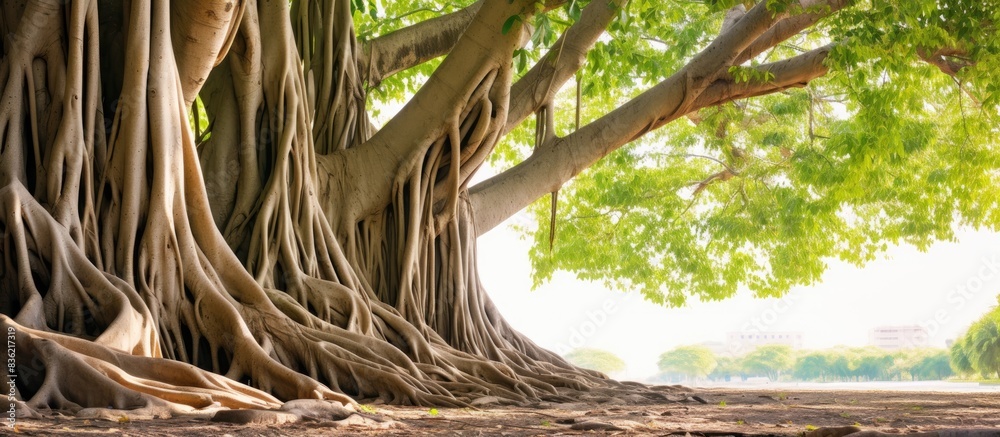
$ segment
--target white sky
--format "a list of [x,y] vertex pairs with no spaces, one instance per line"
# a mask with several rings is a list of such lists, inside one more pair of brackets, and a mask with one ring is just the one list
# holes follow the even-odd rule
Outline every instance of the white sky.
[[869,330],[880,325],[921,324],[930,331],[930,346],[945,347],[945,340],[959,336],[974,321],[996,304],[1000,288],[1000,233],[969,230],[960,232],[956,243],[937,243],[924,254],[909,246],[891,248],[885,256],[862,269],[832,261],[820,284],[795,289],[782,299],[755,299],[747,291],[723,302],[690,302],[686,308],[667,308],[644,301],[639,294],[609,291],[600,284],[581,281],[567,273],[557,273],[551,282],[531,292],[530,266],[527,254],[531,245],[508,227],[512,220],[528,220],[523,212],[479,238],[478,260],[483,284],[509,323],[540,345],[562,353],[582,345],[612,351],[628,363],[625,379],[638,379],[655,373],[658,354],[680,345],[725,340],[726,332],[753,329],[761,331],[802,331],[805,348],[826,348],[838,345],[867,346]]

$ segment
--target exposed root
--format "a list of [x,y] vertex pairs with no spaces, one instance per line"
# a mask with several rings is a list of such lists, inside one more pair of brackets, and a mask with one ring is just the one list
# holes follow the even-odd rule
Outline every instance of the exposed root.
[[[127,64],[105,74],[118,79],[102,81],[96,1],[50,2],[30,2],[11,45],[2,46],[0,126],[0,292],[0,326],[14,330],[19,349],[19,395],[30,407],[76,410],[89,407],[175,412],[214,407],[269,408],[286,399],[317,398],[337,401],[462,406],[487,396],[508,403],[569,399],[566,392],[619,387],[604,376],[576,368],[512,330],[494,309],[476,275],[475,232],[464,189],[493,146],[505,124],[509,64],[474,71],[465,101],[439,137],[399,160],[391,192],[374,194],[393,198],[380,213],[363,217],[355,204],[329,202],[372,193],[331,192],[328,186],[357,173],[320,174],[319,161],[361,166],[355,158],[370,136],[348,2],[304,3],[295,12],[300,38],[294,38],[288,2],[241,2],[239,29],[211,44],[173,44],[169,3],[140,0],[104,16],[122,20]],[[211,138],[197,149],[186,119],[186,105],[196,93],[203,64],[189,64],[180,78],[175,51],[212,51],[231,44],[229,55],[207,80],[203,98],[212,121]],[[102,112],[101,82],[118,92],[110,127],[96,122]]]
[[249,408],[274,408],[281,404],[278,400],[262,392],[185,363],[129,354],[85,340],[23,327],[4,315],[0,315],[0,328],[13,335],[17,346],[16,378],[18,397],[27,400],[30,408],[78,411],[83,408],[99,406],[117,409],[145,409],[165,414],[183,413],[206,407]]

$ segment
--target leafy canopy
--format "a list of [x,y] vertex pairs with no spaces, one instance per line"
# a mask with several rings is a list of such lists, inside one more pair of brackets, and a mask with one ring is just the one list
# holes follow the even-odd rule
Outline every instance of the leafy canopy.
[[[680,306],[692,295],[704,300],[723,299],[747,288],[758,296],[777,296],[794,286],[818,282],[831,258],[862,265],[896,243],[926,248],[935,241],[951,240],[960,226],[1000,229],[998,132],[1000,92],[1000,43],[995,31],[1000,9],[980,2],[944,1],[859,2],[752,61],[752,65],[779,60],[821,45],[836,43],[826,63],[830,72],[807,87],[704,109],[606,157],[560,190],[555,244],[549,247],[549,199],[543,199],[530,209],[539,225],[521,228],[535,243],[531,252],[536,286],[560,270],[573,272],[581,279],[602,281],[611,288],[640,291],[652,302]],[[717,34],[724,2],[678,3],[665,7],[642,1],[630,3],[629,19],[617,23],[590,57],[582,79],[584,120],[606,111],[639,89],[677,69]],[[953,77],[925,60],[933,53],[955,53],[964,66]],[[528,138],[514,139],[510,149],[527,151]],[[564,121],[574,102],[565,101]],[[562,122],[563,135],[571,129],[569,121]],[[768,80],[747,76],[743,80]]]
[[[831,258],[862,265],[896,243],[926,248],[935,241],[950,240],[960,225],[1000,230],[1000,160],[996,139],[1000,133],[1000,40],[996,33],[1000,9],[994,1],[946,0],[858,2],[731,71],[740,81],[770,80],[746,68],[783,59],[826,44],[835,44],[826,62],[830,72],[807,87],[703,109],[611,154],[564,186],[559,193],[555,244],[549,245],[550,204],[546,197],[529,208],[537,224],[519,229],[536,243],[530,253],[536,286],[561,270],[623,290],[638,290],[651,302],[682,306],[689,297],[717,301],[749,288],[756,296],[778,296],[795,286],[818,282]],[[577,79],[582,97],[577,105],[575,82],[563,88],[556,103],[556,133],[563,136],[573,131],[578,106],[582,124],[594,120],[678,70],[717,36],[726,9],[740,2],[729,0],[684,1],[636,0],[626,4],[590,53]],[[358,35],[364,40],[466,5],[471,2],[438,3],[420,0],[380,3],[358,0],[353,5]],[[517,76],[526,72],[576,19],[589,1],[576,0],[533,18],[534,34],[526,46],[514,53]],[[376,84],[370,94],[373,112],[412,93],[438,64],[432,61]],[[495,167],[513,166],[532,152],[534,125],[530,119],[506,137],[490,159]],[[962,67],[950,75],[929,61],[937,54]],[[767,0],[770,10],[802,14],[784,0]]]
[[1000,377],[1000,307],[995,307],[970,326],[966,333],[955,342],[950,351],[950,363],[956,372],[964,374],[978,374],[985,378]]

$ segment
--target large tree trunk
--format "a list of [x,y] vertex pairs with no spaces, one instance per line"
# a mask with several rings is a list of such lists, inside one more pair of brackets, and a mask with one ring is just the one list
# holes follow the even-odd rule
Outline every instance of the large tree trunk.
[[[520,30],[501,31],[508,17],[533,13],[534,1],[483,1],[457,13],[362,44],[355,39],[348,0],[287,2],[270,0],[164,1],[37,0],[4,3],[0,34],[13,36],[2,44],[0,119],[0,324],[17,338],[17,396],[35,408],[113,407],[176,411],[211,406],[264,407],[301,397],[462,406],[486,395],[507,402],[566,398],[568,391],[621,388],[621,384],[573,366],[511,329],[486,295],[476,272],[476,237],[614,148],[691,110],[736,98],[798,86],[823,72],[822,52],[779,66],[773,84],[734,87],[719,70],[748,52],[759,53],[781,40],[764,33],[784,17],[756,7],[704,55],[633,104],[570,137],[540,147],[537,157],[470,195],[467,185],[503,133],[551,100],[556,90],[580,67],[587,51],[617,12],[602,2],[592,2],[560,47],[516,85],[511,84],[511,53],[523,40]],[[367,118],[364,80],[376,82],[399,70],[446,53],[450,54],[403,110],[377,133]],[[210,137],[197,144],[187,120],[187,109],[199,95],[211,120]],[[751,46],[762,37],[771,45]]]
[[[608,383],[600,375],[576,369],[512,331],[488,300],[475,272],[475,227],[464,192],[466,183],[495,142],[506,120],[510,52],[519,41],[516,31],[492,52],[473,42],[499,32],[500,16],[517,14],[525,5],[498,2],[454,48],[479,69],[445,65],[432,80],[441,83],[413,99],[430,107],[435,119],[428,123],[424,109],[407,109],[375,138],[365,112],[359,58],[348,2],[301,2],[290,12],[286,2],[152,2],[139,0],[121,9],[98,1],[7,3],[3,30],[16,36],[3,53],[3,135],[0,209],[3,249],[3,327],[17,334],[18,395],[32,407],[70,409],[93,406],[176,410],[219,403],[229,407],[268,406],[282,400],[313,396],[350,402],[348,397],[404,403],[461,405],[488,394],[512,402],[557,395],[557,386],[579,389]],[[185,111],[200,92],[212,121],[211,138],[196,146]],[[122,44],[109,50],[102,63],[101,37]],[[109,111],[110,123],[100,123],[105,106]],[[452,95],[439,99],[445,86]]]

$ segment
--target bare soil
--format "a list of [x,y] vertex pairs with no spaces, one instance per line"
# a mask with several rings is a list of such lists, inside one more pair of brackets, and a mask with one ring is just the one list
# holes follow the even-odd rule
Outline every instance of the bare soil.
[[[712,436],[735,435],[799,435],[817,428],[855,426],[867,431],[904,434],[949,429],[993,430],[1000,437],[1000,396],[996,393],[961,393],[862,391],[788,391],[749,389],[698,389],[684,392],[673,401],[651,403],[638,396],[626,395],[601,403],[586,400],[570,404],[541,403],[528,407],[504,406],[460,409],[383,406],[364,406],[362,412],[339,422],[305,419],[298,422],[279,425],[237,425],[213,422],[206,418],[177,417],[168,419],[137,420],[127,417],[127,410],[116,420],[88,420],[55,414],[41,419],[18,419],[16,432],[20,435],[37,435],[224,436],[288,436],[341,434],[393,436],[478,435],[530,436],[539,435],[673,435]],[[15,431],[8,427],[0,427],[0,434]]]

